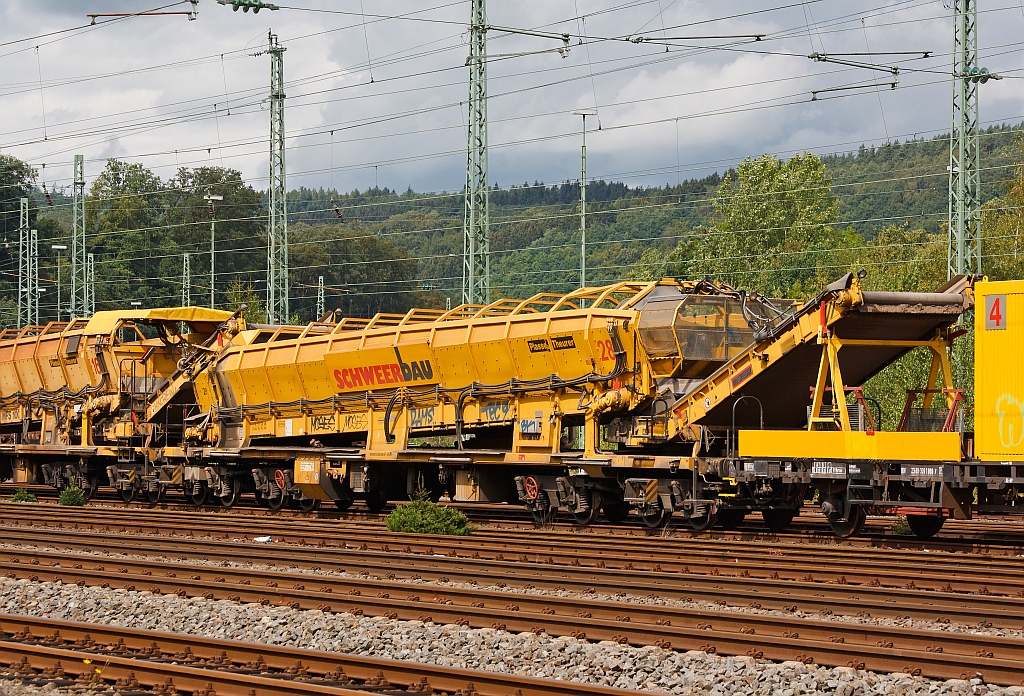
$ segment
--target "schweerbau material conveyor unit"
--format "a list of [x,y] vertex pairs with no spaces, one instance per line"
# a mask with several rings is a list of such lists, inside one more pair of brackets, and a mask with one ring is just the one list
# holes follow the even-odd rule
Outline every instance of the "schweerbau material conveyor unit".
[[[312,508],[327,500],[344,509],[359,499],[375,510],[420,488],[461,501],[520,503],[542,522],[563,511],[580,524],[621,519],[632,510],[649,527],[680,518],[693,529],[732,525],[757,510],[772,530],[786,526],[806,500],[816,497],[837,534],[855,534],[867,512],[907,514],[915,533],[934,534],[946,516],[969,516],[973,509],[1014,513],[1021,493],[1024,385],[1020,364],[1022,282],[993,283],[959,277],[931,294],[867,291],[863,274],[850,273],[805,302],[773,300],[713,280],[633,282],[444,310],[427,309],[363,318],[328,315],[305,326],[248,324],[243,313],[184,308],[99,313],[94,317],[0,334],[0,473],[27,482],[40,475],[58,487],[74,480],[92,488],[101,475],[127,499],[141,492],[156,501],[167,488],[180,487],[197,506],[213,499],[228,507],[250,491],[263,506]],[[927,355],[928,377],[909,391],[896,429],[887,431],[864,383],[909,352]],[[954,383],[950,347],[967,333],[976,297],[976,433],[965,432],[964,385]]]

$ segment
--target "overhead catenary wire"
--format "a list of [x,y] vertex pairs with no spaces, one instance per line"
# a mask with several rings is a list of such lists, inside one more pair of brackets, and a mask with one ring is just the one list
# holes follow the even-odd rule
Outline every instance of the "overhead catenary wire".
[[332,170],[333,172],[333,168],[332,166]]

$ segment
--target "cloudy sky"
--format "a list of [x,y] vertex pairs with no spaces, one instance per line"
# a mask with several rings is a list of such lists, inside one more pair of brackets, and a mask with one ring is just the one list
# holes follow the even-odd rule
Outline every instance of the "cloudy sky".
[[[375,185],[422,191],[458,190],[464,181],[469,1],[343,0],[283,0],[279,12],[237,13],[211,0],[201,0],[196,21],[178,15],[104,19],[89,27],[88,13],[189,10],[190,4],[159,0],[3,0],[0,9],[0,151],[32,162],[49,186],[67,186],[75,153],[85,154],[87,182],[113,157],[142,162],[165,179],[179,166],[221,165],[237,168],[258,189],[267,185],[269,57],[260,54],[271,28],[285,47],[288,186],[364,189]],[[502,186],[536,180],[550,183],[578,177],[581,118],[572,109],[597,107],[599,116],[588,118],[588,169],[591,176],[654,186],[726,168],[745,156],[809,149],[822,154],[948,131],[950,119],[951,0],[774,0],[509,0],[489,3],[488,20],[491,25],[570,34],[570,51],[562,58],[557,40],[489,31],[490,179]],[[978,17],[982,65],[1008,78],[982,86],[981,118],[984,123],[1020,122],[1024,116],[1024,0],[986,0]],[[810,52],[858,53],[932,51],[930,59],[898,54],[850,59],[900,67],[898,90],[887,72],[808,60]],[[812,102],[812,91],[854,86],[859,89],[825,92]]]

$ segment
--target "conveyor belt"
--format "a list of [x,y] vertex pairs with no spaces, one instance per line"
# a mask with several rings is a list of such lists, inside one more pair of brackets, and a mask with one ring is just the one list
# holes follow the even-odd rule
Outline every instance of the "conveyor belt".
[[[822,355],[822,346],[817,343],[816,333],[808,331],[808,326],[825,302],[830,332],[840,339],[901,340],[925,340],[934,338],[937,330],[951,326],[972,303],[970,295],[964,292],[965,283],[952,283],[941,293],[862,292],[863,303],[840,311],[835,300],[842,288],[848,286],[849,280],[845,279],[834,284],[798,312],[772,329],[770,337],[756,343],[679,401],[671,410],[688,409],[692,423],[710,426],[730,426],[733,422],[733,404],[741,395],[756,397],[763,405],[764,428],[801,428],[807,425],[807,407],[811,402],[811,388],[815,383]],[[905,347],[845,346],[838,353],[843,380],[848,385],[860,385],[911,350]],[[760,428],[758,405],[748,400],[736,407],[736,426]],[[752,362],[758,365],[753,375],[736,389],[723,389],[722,385]],[[763,366],[758,356],[770,348],[782,354]],[[704,412],[703,403],[705,393],[712,397],[712,406]],[[699,399],[701,408],[694,409],[695,399]]]

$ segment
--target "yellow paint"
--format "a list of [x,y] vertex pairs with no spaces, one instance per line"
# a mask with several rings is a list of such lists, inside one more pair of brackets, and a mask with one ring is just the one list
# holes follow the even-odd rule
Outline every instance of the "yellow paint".
[[295,458],[293,473],[294,482],[308,498],[320,500],[330,500],[331,496],[324,489],[321,485],[321,478],[326,476],[326,463],[322,457],[317,455],[300,455]]
[[177,322],[211,324],[220,324],[231,318],[232,312],[198,307],[180,307],[176,308],[160,308],[137,310],[115,310],[98,312],[91,317],[85,327],[84,331],[85,335],[108,334],[115,329],[120,322],[127,320],[165,322]]
[[426,342],[395,347],[332,351],[323,354],[323,367],[330,374],[333,385],[338,392],[356,392],[401,386],[416,387],[437,383],[440,375],[433,356]]
[[955,432],[887,432],[778,430],[741,430],[739,434],[739,454],[743,457],[759,457],[785,459],[827,459],[933,461],[958,461],[962,458],[960,434]]
[[1024,348],[1024,281],[987,282],[976,283],[975,334],[975,454],[980,460],[999,461],[1012,457],[1024,456]]

